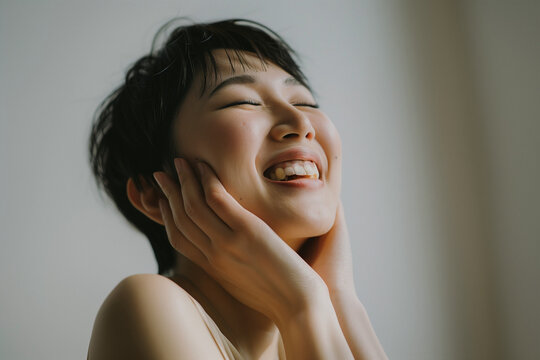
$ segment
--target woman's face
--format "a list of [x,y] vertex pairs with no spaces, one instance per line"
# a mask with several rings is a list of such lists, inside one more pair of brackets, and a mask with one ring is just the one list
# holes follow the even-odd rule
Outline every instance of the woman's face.
[[281,68],[271,63],[264,68],[257,57],[244,52],[248,67],[235,63],[235,58],[231,56],[234,66],[234,73],[224,50],[218,50],[213,52],[217,62],[218,80],[209,84],[201,97],[202,79],[196,79],[180,109],[174,125],[174,134],[178,153],[192,163],[197,159],[205,162],[211,166],[226,189],[242,206],[263,220],[295,250],[308,238],[326,233],[333,224],[339,199],[341,176],[341,142],[336,128],[322,111],[312,106],[315,102],[311,93]]

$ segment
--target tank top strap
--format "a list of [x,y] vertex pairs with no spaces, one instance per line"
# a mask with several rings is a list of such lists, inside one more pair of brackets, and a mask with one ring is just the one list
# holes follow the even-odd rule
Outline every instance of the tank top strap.
[[200,314],[224,359],[227,360],[243,360],[243,358],[238,351],[234,346],[225,336],[211,317],[207,313],[204,309],[194,298],[190,296],[190,298],[194,304]]

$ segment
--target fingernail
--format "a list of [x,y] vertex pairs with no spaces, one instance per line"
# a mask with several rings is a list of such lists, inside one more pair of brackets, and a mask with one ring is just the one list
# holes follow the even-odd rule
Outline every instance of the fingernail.
[[175,158],[174,161],[175,167],[180,181],[181,183],[184,173],[184,167],[183,160],[180,158]]
[[181,172],[183,169],[183,163],[181,158],[175,158],[174,161],[176,170],[179,172]]
[[154,178],[162,190],[163,190],[164,186],[164,181],[163,174],[162,174],[159,172],[154,172],[153,174]]
[[205,167],[203,163],[202,162],[198,162],[197,165],[199,172],[201,176],[204,176],[205,172]]

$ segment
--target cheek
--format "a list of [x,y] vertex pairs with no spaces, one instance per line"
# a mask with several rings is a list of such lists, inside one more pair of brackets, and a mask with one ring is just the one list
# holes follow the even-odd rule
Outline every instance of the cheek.
[[329,120],[320,123],[317,132],[319,134],[318,139],[326,154],[328,161],[328,168],[327,179],[337,186],[339,191],[341,180],[342,148],[340,135],[333,123]]
[[201,145],[199,153],[200,158],[208,162],[217,174],[220,180],[229,193],[240,202],[251,196],[248,192],[253,189],[253,182],[255,181],[253,171],[255,162],[255,158],[260,148],[260,143],[262,139],[261,132],[254,123],[243,119],[225,119],[228,121],[215,121],[201,129],[204,136],[199,136],[197,140]]
[[246,153],[246,147],[250,147],[253,142],[255,135],[247,120],[239,118],[225,118],[216,116],[202,119],[184,127],[179,135],[180,135],[179,147],[180,153],[188,157],[199,158],[209,162],[213,166],[218,166],[223,162],[227,162],[232,158],[236,157],[240,154]]
[[329,121],[323,125],[323,133],[325,134],[324,138],[328,148],[328,151],[332,153],[334,160],[337,156],[341,161],[341,138],[337,129],[332,122]]
[[240,120],[233,123],[217,123],[214,125],[209,127],[206,132],[206,140],[213,149],[214,147],[216,151],[220,151],[218,155],[223,156],[230,153],[239,154],[245,152],[246,148],[250,148],[255,141],[256,135],[256,131],[245,121]]

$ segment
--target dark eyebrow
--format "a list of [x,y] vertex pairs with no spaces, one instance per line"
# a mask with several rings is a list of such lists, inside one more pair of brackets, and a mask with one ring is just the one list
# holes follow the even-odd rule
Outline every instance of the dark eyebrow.
[[[249,75],[238,75],[240,76],[235,76],[227,79],[222,82],[213,89],[210,93],[208,97],[212,97],[215,93],[227,86],[234,84],[251,84],[256,82],[255,78]],[[293,77],[289,77],[283,80],[283,84],[289,86],[305,86],[299,81]]]
[[227,86],[234,84],[248,84],[255,83],[255,78],[249,75],[238,75],[240,76],[235,76],[227,79],[222,82],[218,85],[210,92],[209,97],[211,97],[217,92]]
[[284,80],[284,84],[290,86],[304,86],[300,81],[293,77],[289,77]]

